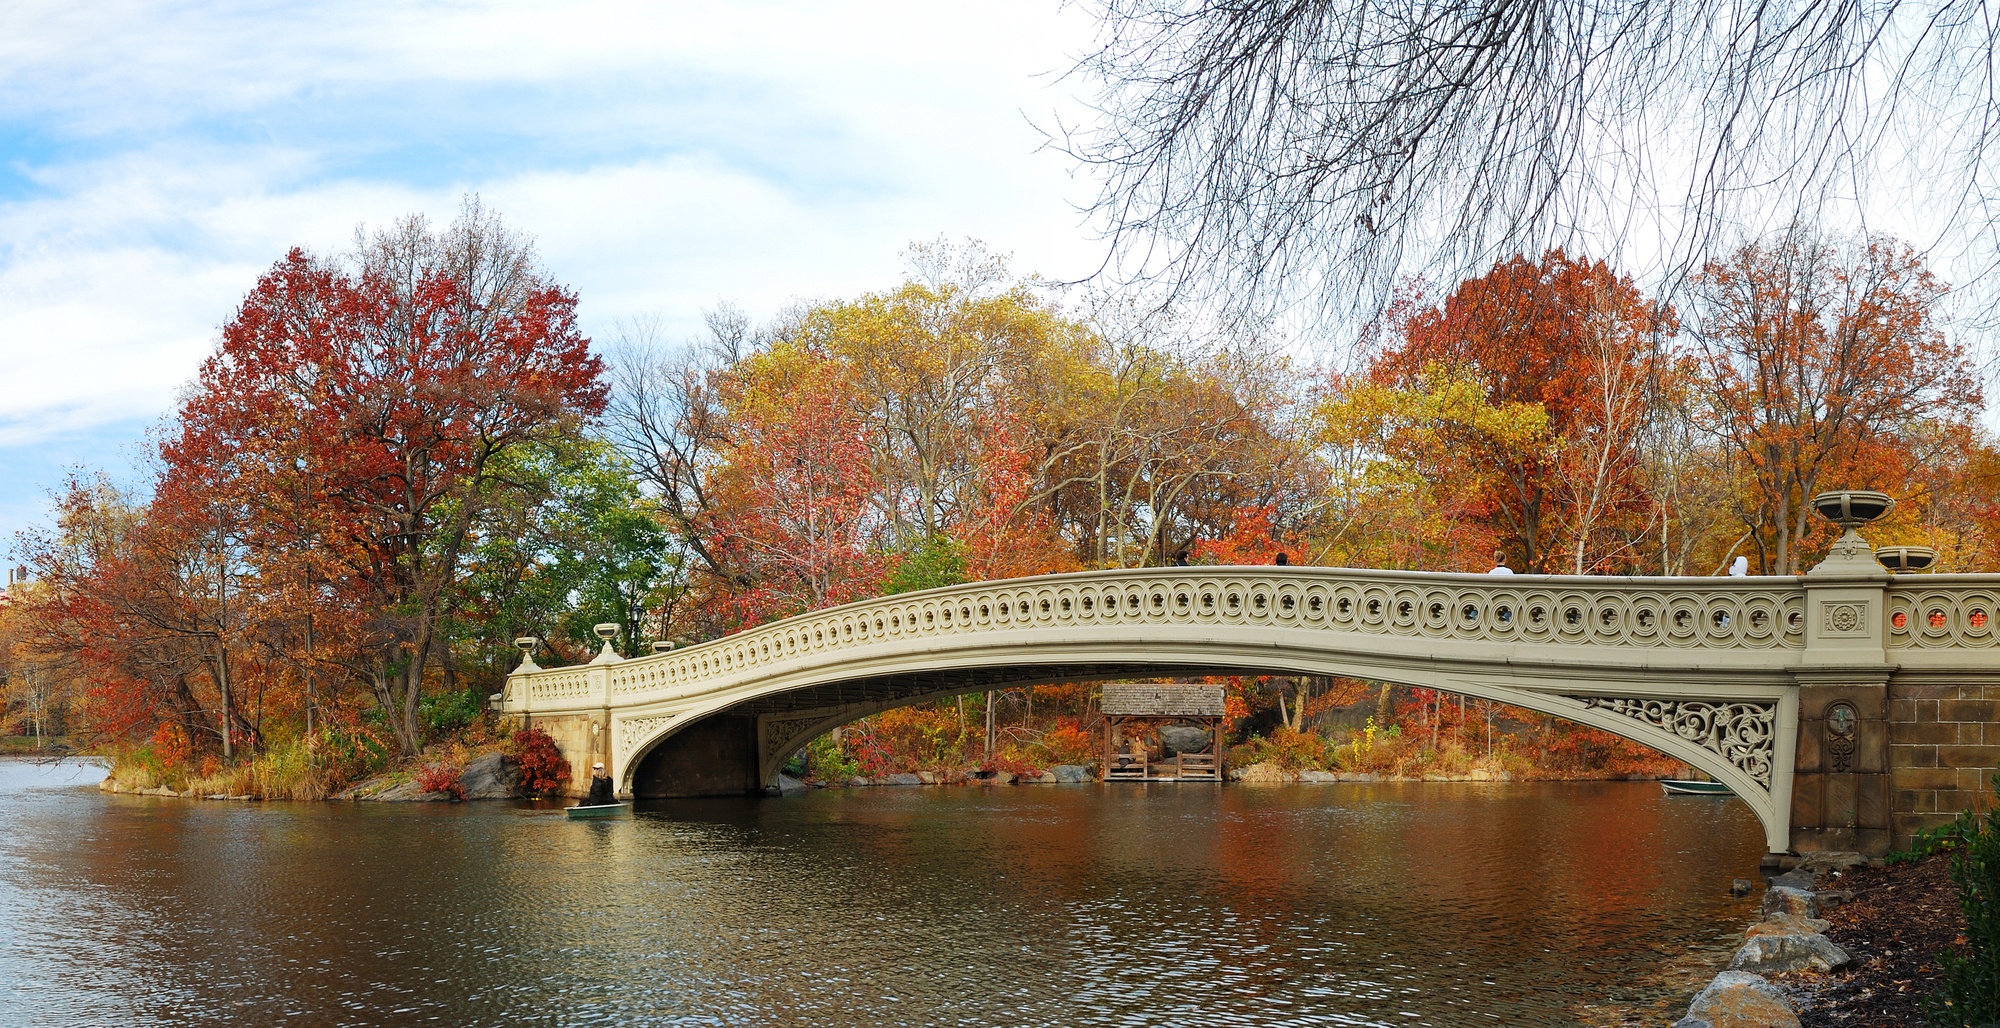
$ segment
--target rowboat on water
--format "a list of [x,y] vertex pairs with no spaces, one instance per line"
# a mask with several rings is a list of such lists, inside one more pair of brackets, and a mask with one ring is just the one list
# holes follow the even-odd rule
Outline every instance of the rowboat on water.
[[1725,785],[1719,782],[1703,780],[1661,780],[1660,784],[1667,795],[1732,795],[1732,791]]
[[565,809],[568,819],[584,819],[616,817],[630,812],[632,805],[628,803],[615,803],[611,804],[570,806]]

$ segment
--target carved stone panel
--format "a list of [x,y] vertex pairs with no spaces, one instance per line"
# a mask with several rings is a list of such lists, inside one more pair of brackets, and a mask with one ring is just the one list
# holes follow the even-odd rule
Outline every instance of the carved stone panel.
[[766,718],[762,723],[762,737],[761,758],[767,762],[778,756],[785,754],[809,741],[815,726],[827,719],[827,713],[813,713],[804,715]]
[[1586,707],[1604,709],[1661,730],[1720,755],[1766,788],[1770,788],[1775,757],[1775,704],[1752,702],[1671,701],[1594,697],[1573,697]]
[[1852,769],[1858,724],[1858,715],[1854,706],[1845,702],[1834,703],[1826,710],[1824,721],[1825,747],[1831,770],[1837,773],[1847,773]]
[[618,746],[618,763],[624,766],[636,748],[654,737],[679,716],[671,714],[636,718],[620,718],[619,723]]
[[1832,637],[1866,637],[1869,633],[1867,620],[1868,606],[1866,601],[1854,602],[1827,602],[1822,604],[1822,635]]

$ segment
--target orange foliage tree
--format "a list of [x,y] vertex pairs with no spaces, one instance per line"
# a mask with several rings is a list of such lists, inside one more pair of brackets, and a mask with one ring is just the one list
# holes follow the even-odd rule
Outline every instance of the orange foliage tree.
[[1808,540],[1825,529],[1806,509],[1812,494],[1833,485],[1904,492],[1910,467],[1926,464],[1926,442],[1949,442],[1960,434],[1927,432],[1929,425],[1963,425],[1976,414],[1981,394],[1963,345],[1942,331],[1936,311],[1946,291],[1913,248],[1885,237],[1838,245],[1795,231],[1772,242],[1746,244],[1724,259],[1708,263],[1695,281],[1700,322],[1695,337],[1715,394],[1706,418],[1746,469],[1739,506],[1762,567],[1774,575],[1799,572]]
[[807,346],[783,345],[757,357],[736,372],[729,404],[734,429],[716,487],[715,535],[709,544],[743,572],[723,601],[744,626],[872,594],[887,568],[877,542],[882,519],[870,503],[877,493],[863,436],[858,397],[842,366]]
[[1546,420],[1545,432],[1496,432],[1477,421],[1447,419],[1439,423],[1446,453],[1467,467],[1462,476],[1472,484],[1517,570],[1583,572],[1623,548],[1603,537],[1646,517],[1647,500],[1639,474],[1639,427],[1646,417],[1662,339],[1674,326],[1673,312],[1645,298],[1635,284],[1600,261],[1577,260],[1556,249],[1535,262],[1517,256],[1458,286],[1441,305],[1424,305],[1418,297],[1405,297],[1392,316],[1400,340],[1378,358],[1371,371],[1377,380],[1408,389],[1449,374],[1469,376],[1498,411],[1515,405],[1538,409]]

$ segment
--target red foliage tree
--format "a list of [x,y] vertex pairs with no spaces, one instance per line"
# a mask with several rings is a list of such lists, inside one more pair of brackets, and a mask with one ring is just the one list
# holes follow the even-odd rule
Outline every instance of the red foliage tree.
[[138,506],[103,481],[72,481],[59,498],[55,530],[25,537],[25,555],[37,567],[42,586],[25,597],[43,647],[67,652],[84,684],[88,715],[99,736],[111,741],[138,741],[168,726],[173,747],[189,752],[232,751],[256,735],[241,692],[229,688],[243,648],[248,607],[238,592],[226,527],[195,516],[165,492],[148,505]]
[[570,780],[570,764],[562,755],[551,736],[539,727],[514,732],[509,760],[516,766],[518,775],[517,789],[527,795],[539,797],[558,790]]
[[418,703],[442,621],[458,607],[465,549],[498,491],[521,487],[497,474],[498,456],[603,409],[600,364],[577,329],[574,295],[533,275],[504,234],[474,208],[444,241],[431,240],[420,221],[382,239],[353,272],[295,249],[263,276],[225,328],[220,350],[206,361],[180,413],[180,434],[163,447],[168,482],[187,482],[229,497],[244,510],[250,551],[271,570],[289,554],[321,575],[331,598],[361,621],[351,668],[373,688],[405,753],[419,750]]

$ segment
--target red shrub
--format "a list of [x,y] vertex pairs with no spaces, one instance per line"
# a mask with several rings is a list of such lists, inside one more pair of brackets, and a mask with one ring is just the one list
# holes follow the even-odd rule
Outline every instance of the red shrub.
[[539,727],[514,733],[512,750],[507,759],[518,768],[518,789],[525,794],[538,797],[559,790],[570,778],[570,763],[564,758],[551,737]]
[[451,794],[454,800],[464,800],[464,790],[461,780],[462,767],[446,764],[424,764],[415,771],[415,780],[425,792],[445,792]]

